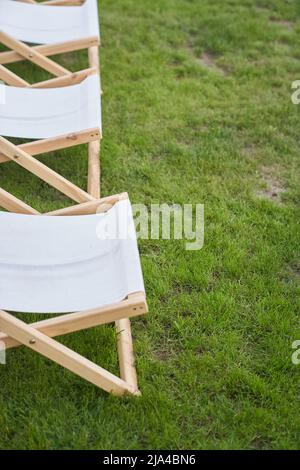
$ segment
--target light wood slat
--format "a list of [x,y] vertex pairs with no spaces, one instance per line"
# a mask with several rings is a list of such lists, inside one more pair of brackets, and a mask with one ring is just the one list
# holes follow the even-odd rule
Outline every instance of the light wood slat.
[[85,215],[105,212],[108,210],[118,202],[122,200],[128,199],[128,193],[122,193],[117,195],[105,197],[100,199],[96,199],[92,201],[71,206],[46,213],[45,215],[58,216],[66,216],[73,215],[71,216],[80,215]]
[[100,75],[100,64],[99,49],[98,45],[94,45],[88,48],[88,54],[90,67],[92,67],[96,68],[98,74]]
[[[100,139],[101,133],[99,128],[92,128],[79,132],[65,135],[53,138],[43,139],[21,144],[18,147],[31,155],[31,156],[53,151],[55,150],[67,148],[86,143],[96,140],[96,141]],[[6,156],[0,153],[0,164],[2,163],[11,162],[12,160]]]
[[[94,46],[100,44],[100,39],[96,36],[93,36],[85,38],[69,41],[62,43],[53,44],[49,45],[39,45],[31,47],[31,49],[39,52],[45,57],[53,55],[76,51]],[[7,64],[25,60],[23,56],[14,51],[6,51],[1,53],[0,54],[0,64]]]
[[58,190],[77,202],[85,202],[93,200],[95,199],[93,197],[60,175],[43,164],[21,149],[4,138],[0,136],[0,151],[12,160]]
[[35,49],[30,47],[22,42],[17,40],[6,33],[0,30],[0,41],[6,46],[15,51],[26,59],[34,63],[42,68],[47,71],[57,76],[61,76],[70,74],[70,71],[61,66],[52,60],[46,57],[41,53]]
[[120,367],[120,375],[123,380],[127,383],[131,385],[134,389],[138,389],[137,375],[135,365],[135,361],[133,347],[133,342],[131,329],[131,325],[129,315],[126,315],[126,317],[121,319],[116,319],[115,323],[117,336],[118,350],[119,361]]
[[100,180],[101,176],[100,161],[100,140],[96,140],[98,141],[89,142],[88,147],[88,192],[96,198],[100,198]]
[[39,212],[19,199],[14,196],[6,191],[4,189],[0,188],[0,206],[5,209],[11,212],[25,214],[37,215]]
[[83,4],[85,0],[49,0],[47,1],[41,2],[41,5],[56,6],[79,6]]
[[[98,141],[94,141],[89,143],[88,148],[88,192],[96,198],[100,197],[101,190],[100,183],[101,176],[100,155],[100,138]],[[93,46],[88,49],[88,53],[89,61],[90,66],[96,69],[98,74],[100,73],[99,46]]]
[[126,393],[136,394],[136,390],[124,381],[115,376],[104,369],[63,345],[30,326],[13,316],[4,311],[0,310],[0,329],[7,334],[36,352],[58,364],[106,391],[118,395],[122,395]]
[[0,64],[0,80],[1,80],[5,83],[11,86],[20,87],[26,87],[31,85],[26,81],[11,71]]
[[85,79],[91,75],[97,73],[97,70],[94,66],[89,68],[60,77],[53,78],[48,80],[36,83],[29,86],[32,88],[55,88],[74,85],[80,83]]

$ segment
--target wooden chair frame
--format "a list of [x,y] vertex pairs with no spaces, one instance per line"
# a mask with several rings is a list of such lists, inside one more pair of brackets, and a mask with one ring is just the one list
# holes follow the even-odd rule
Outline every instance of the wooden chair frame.
[[[93,73],[99,72],[100,66],[99,51],[100,41],[99,37],[95,36],[87,37],[62,43],[53,44],[49,45],[45,44],[33,46],[32,47],[16,39],[4,32],[0,30],[0,42],[11,50],[0,53],[0,79],[7,84],[12,86],[42,88],[66,86],[79,83]],[[42,68],[55,76],[54,78],[33,84],[31,84],[8,69],[4,65],[17,62],[23,60],[28,60]],[[76,72],[72,72],[48,57],[53,55],[80,50],[88,49],[89,68]],[[84,2],[81,0],[49,0],[51,1],[42,2],[41,5],[79,5]],[[34,0],[23,0],[24,3],[38,3]]]
[[[131,394],[137,396],[141,394],[138,389],[136,369],[135,369],[130,318],[147,313],[148,309],[144,292],[138,292],[130,295],[123,301],[107,306],[80,312],[65,314],[28,325],[6,311],[0,310],[0,340],[6,349],[18,347],[24,345],[35,351],[106,391],[116,395]],[[108,323],[115,322],[117,337],[119,362],[120,366],[120,378],[114,375],[51,338]],[[105,212],[117,202],[128,197],[126,193],[100,199],[94,199],[90,201],[47,213],[50,216],[84,215]],[[0,188],[0,205],[11,211],[27,214],[39,214],[36,210]]]
[[[58,138],[40,140],[24,144],[17,146],[5,138],[0,136],[0,162],[9,161],[13,161],[29,171],[74,201],[79,203],[90,201],[100,197],[100,180],[99,147],[100,129],[91,129],[86,131],[72,135],[62,136]],[[88,192],[83,190],[32,156],[48,151],[60,148],[64,148],[85,142],[90,140],[97,145],[89,149],[89,166],[88,177],[89,187]]]
[[[13,38],[0,30],[0,41],[13,50],[0,53],[0,79],[9,85],[14,86],[38,88],[46,88],[73,85],[80,82],[92,74],[97,73],[100,75],[100,62],[99,51],[100,41],[98,37],[89,37],[78,40],[52,45],[42,45],[31,47]],[[81,144],[88,143],[88,163],[89,167],[88,176],[88,192],[95,198],[100,198],[100,179],[101,175],[100,162],[100,141],[102,137],[100,129],[94,128],[52,138],[34,141],[19,146],[20,150],[28,152],[32,157],[47,152],[70,147]],[[44,69],[54,73],[55,78],[40,82],[31,85],[14,73],[3,66],[3,65],[23,60],[29,60]],[[82,49],[88,49],[89,68],[75,73],[69,71],[48,58],[48,56]],[[41,3],[47,5],[79,5],[83,3],[83,0],[50,0]],[[7,155],[1,154],[0,148],[0,164],[11,160]],[[80,202],[89,197],[83,194],[79,191]],[[38,3],[34,0],[22,0],[26,3]]]

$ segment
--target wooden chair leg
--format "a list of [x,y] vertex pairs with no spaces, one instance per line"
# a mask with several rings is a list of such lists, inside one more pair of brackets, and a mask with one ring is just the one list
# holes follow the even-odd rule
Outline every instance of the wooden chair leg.
[[100,180],[101,176],[100,163],[100,140],[89,142],[88,147],[88,154],[89,152],[88,161],[88,193],[95,198],[98,199],[100,198]]
[[26,346],[90,382],[106,391],[116,395],[122,395],[126,393],[137,395],[137,390],[129,384],[75,352],[30,326],[8,313],[0,310],[0,328],[3,332],[12,337]]
[[[99,199],[101,191],[100,188],[101,169],[100,160],[100,137],[98,141],[94,141],[89,143],[89,148],[88,167],[89,165],[88,174],[88,192],[94,197]],[[88,49],[88,53],[89,63],[90,67],[96,70],[99,75],[100,72],[99,46],[93,46]]]
[[118,350],[120,370],[120,374],[121,378],[129,384],[136,390],[138,390],[137,375],[135,365],[135,361],[133,349],[133,343],[132,336],[130,318],[120,320],[115,322],[118,341]]
[[98,45],[93,45],[95,46],[89,47],[88,52],[89,61],[90,67],[94,67],[97,69],[97,73],[100,73],[100,66],[99,49]]

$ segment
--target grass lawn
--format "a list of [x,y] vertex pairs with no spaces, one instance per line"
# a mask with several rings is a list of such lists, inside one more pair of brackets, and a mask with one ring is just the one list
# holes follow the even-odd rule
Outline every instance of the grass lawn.
[[[0,367],[0,448],[5,449],[277,449],[295,449],[300,447],[299,401],[299,367],[292,364],[292,342],[299,339],[300,287],[300,170],[299,145],[300,107],[291,103],[291,82],[300,78],[300,8],[298,2],[274,0],[109,0],[101,2],[102,49],[101,54],[104,136],[102,143],[102,196],[127,191],[134,203],[205,203],[205,247],[199,251],[186,251],[184,241],[139,241],[150,312],[147,316],[133,321],[137,367],[142,397],[120,399],[111,396],[24,348],[8,352],[8,365]],[[67,205],[71,202],[14,163],[0,166],[0,185],[43,212]],[[113,372],[118,372],[115,332],[111,325],[63,337],[61,341]],[[87,161],[86,146],[42,156],[42,161],[82,187],[86,187]],[[66,55],[58,60],[73,70],[87,67],[86,54],[82,53]],[[21,63],[10,67],[32,81],[46,77],[37,69]]]

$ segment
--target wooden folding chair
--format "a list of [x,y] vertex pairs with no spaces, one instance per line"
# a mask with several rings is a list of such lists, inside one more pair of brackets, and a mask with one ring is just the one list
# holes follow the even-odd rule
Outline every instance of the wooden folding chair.
[[[68,2],[49,2],[49,5],[32,2],[20,2],[12,0],[0,0],[0,42],[11,50],[0,53],[0,79],[6,83],[13,86],[53,87],[64,86],[78,83],[95,71],[99,69],[99,50],[100,38],[97,0],[87,0],[81,6],[54,6],[58,4],[68,5]],[[28,60],[55,76],[55,78],[37,83],[31,84],[8,69],[4,65],[22,60]],[[47,56],[73,51],[87,48],[89,57],[89,69],[73,73]]]
[[[13,50],[0,53],[0,79],[11,86],[20,87],[45,88],[66,86],[78,84],[91,75],[99,71],[100,65],[99,54],[100,36],[97,0],[76,1],[62,0],[52,0],[39,4],[32,0],[21,2],[10,0],[0,0],[0,42]],[[88,189],[91,195],[96,198],[100,198],[100,187],[98,183],[100,176],[100,144],[101,134],[92,128],[90,132],[86,130],[74,133],[42,142],[35,142],[33,147],[25,147],[29,152],[33,151],[35,155],[44,152],[88,142],[89,160],[89,167],[94,170],[89,172]],[[30,84],[3,65],[28,60],[54,74],[55,78],[32,84]],[[48,58],[48,56],[79,50],[87,48],[90,68],[73,73]],[[0,157],[0,163],[8,159]],[[31,48],[27,43],[34,44]]]
[[[130,203],[125,193],[52,212],[48,216],[11,214],[0,211],[0,310],[0,340],[8,349],[24,345],[46,357],[106,391],[119,395],[127,393],[139,396],[133,353],[132,340],[129,318],[146,313],[147,307]],[[53,337],[111,322],[115,321],[117,328],[121,378],[119,378],[56,341]],[[61,313],[62,315],[30,324],[25,323],[4,310],[40,313]],[[21,211],[26,214],[34,212],[29,206],[23,206]],[[0,205],[4,201],[2,189],[0,193]],[[113,232],[120,224],[122,232]],[[105,232],[109,237],[98,237]],[[123,235],[124,221],[127,229]],[[97,208],[97,215],[86,215],[95,213]]]
[[[0,135],[4,136],[36,140],[17,146],[2,137],[0,141],[0,163],[12,161],[22,166],[51,185],[76,202],[84,202],[100,197],[100,168],[99,155],[101,132],[101,107],[99,77],[97,73],[85,79],[82,83],[62,88],[40,89],[20,88],[0,84]],[[42,153],[73,146],[85,143],[89,143],[88,193],[82,190],[38,161],[33,157]]]

